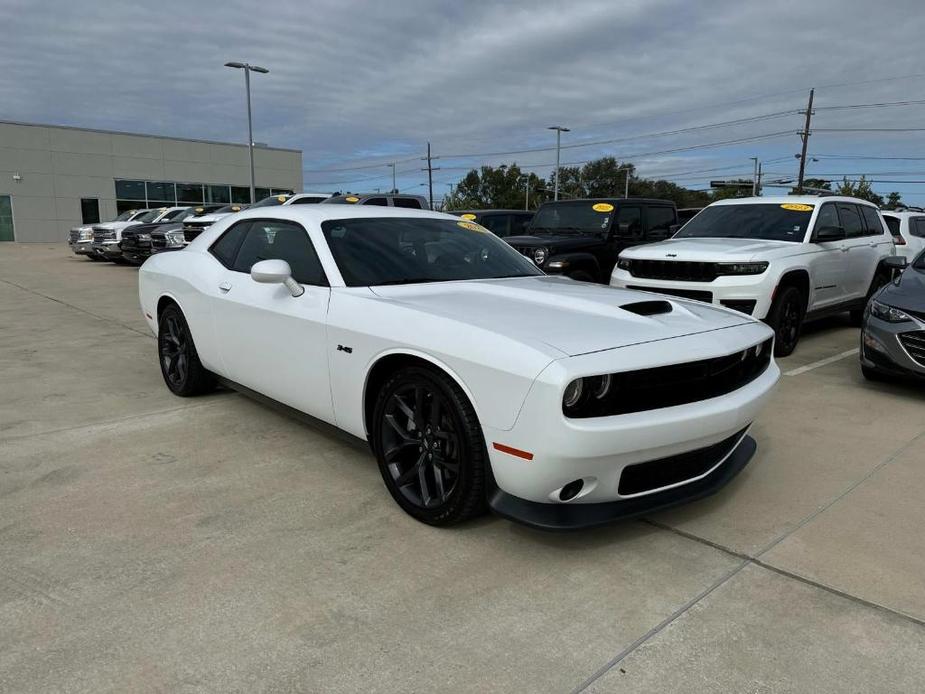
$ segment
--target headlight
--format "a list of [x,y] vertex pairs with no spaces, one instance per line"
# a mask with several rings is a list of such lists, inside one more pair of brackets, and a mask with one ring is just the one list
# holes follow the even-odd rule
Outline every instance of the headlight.
[[626,271],[630,271],[631,267],[631,259],[619,258],[617,264],[618,269]]
[[534,250],[533,259],[536,265],[540,266],[546,261],[548,254],[547,249],[543,248],[539,248]]
[[756,275],[761,274],[767,270],[769,263],[763,261],[761,262],[735,263],[717,263],[716,267],[718,275]]
[[613,378],[611,374],[579,378],[570,382],[563,393],[563,408],[567,416],[572,414],[595,401],[601,401],[610,394]]
[[908,314],[898,309],[879,302],[874,300],[870,302],[870,314],[882,320],[892,323],[898,323],[913,320]]
[[136,240],[142,241],[146,241],[151,239],[150,234],[142,233],[136,235]]
[[82,240],[88,240],[92,239],[93,235],[93,231],[91,230],[84,230],[80,232],[79,237]]
[[168,244],[172,246],[183,245],[185,240],[184,235],[182,231],[177,231],[173,232],[169,232],[165,234],[165,238]]

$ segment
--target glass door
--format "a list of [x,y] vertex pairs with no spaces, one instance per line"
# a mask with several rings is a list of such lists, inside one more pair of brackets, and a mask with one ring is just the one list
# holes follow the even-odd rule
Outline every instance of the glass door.
[[10,242],[14,241],[13,221],[11,200],[11,196],[7,195],[0,195],[0,242]]

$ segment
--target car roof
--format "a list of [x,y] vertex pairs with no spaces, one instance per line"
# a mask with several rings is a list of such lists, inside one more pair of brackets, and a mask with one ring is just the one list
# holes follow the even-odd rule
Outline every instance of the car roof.
[[513,213],[526,214],[534,214],[533,210],[512,209],[496,208],[491,209],[479,209],[455,210],[449,213],[454,215],[471,214],[479,215],[492,214],[509,214]]
[[582,203],[593,203],[604,202],[616,205],[631,203],[643,203],[652,204],[675,205],[673,201],[665,199],[661,199],[634,197],[627,198],[619,197],[600,197],[598,198],[576,198],[565,200],[551,201],[547,201],[541,204],[544,205]]
[[456,215],[425,210],[406,208],[396,208],[379,206],[343,205],[311,205],[293,206],[282,205],[270,207],[246,209],[236,214],[236,219],[278,219],[294,221],[304,224],[318,224],[329,220],[363,218],[429,218],[459,220]]
[[816,206],[826,202],[847,202],[877,207],[872,203],[855,197],[834,195],[830,196],[794,195],[781,195],[779,196],[771,196],[731,198],[710,203],[709,207],[717,206],[743,204],[803,204]]

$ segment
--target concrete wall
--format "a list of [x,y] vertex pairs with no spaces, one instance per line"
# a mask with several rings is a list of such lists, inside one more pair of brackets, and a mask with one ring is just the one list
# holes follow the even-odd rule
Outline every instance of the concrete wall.
[[[111,219],[116,216],[114,179],[125,179],[238,185],[249,186],[249,164],[247,146],[38,125],[0,122],[0,195],[11,194],[16,241],[64,241],[69,228],[81,222],[80,198],[99,198],[101,220]],[[256,186],[302,190],[302,155],[299,150],[255,148]]]

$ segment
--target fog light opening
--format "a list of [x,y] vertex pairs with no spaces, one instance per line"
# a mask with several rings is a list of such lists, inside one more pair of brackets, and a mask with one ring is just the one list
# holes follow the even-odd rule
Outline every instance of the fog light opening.
[[560,501],[569,501],[577,496],[582,490],[584,486],[584,479],[577,479],[562,487],[559,493],[559,497]]

